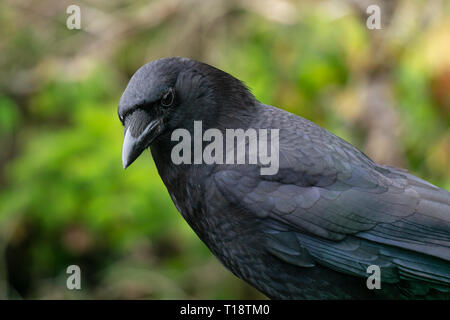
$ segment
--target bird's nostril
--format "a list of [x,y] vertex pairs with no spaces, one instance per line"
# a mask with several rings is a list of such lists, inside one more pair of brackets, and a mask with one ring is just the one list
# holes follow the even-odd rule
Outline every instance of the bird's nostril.
[[129,131],[130,129],[130,134],[134,137],[138,137],[145,129],[149,123],[150,123],[151,119],[150,115],[145,111],[141,109],[137,109],[130,114],[125,118],[125,126]]

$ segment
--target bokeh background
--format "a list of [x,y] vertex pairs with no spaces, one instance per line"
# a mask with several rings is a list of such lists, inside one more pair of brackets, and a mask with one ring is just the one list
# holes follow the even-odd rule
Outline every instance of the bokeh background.
[[[130,76],[144,63],[164,56],[186,56],[217,66],[244,81],[260,101],[277,106],[312,120],[355,145],[378,162],[403,167],[445,189],[450,189],[450,2],[444,0],[418,1],[412,0],[365,1],[209,0],[108,1],[2,0],[0,8],[0,299],[93,299],[264,298],[260,294],[224,269],[195,235],[175,209],[157,173],[149,151],[124,172],[121,165],[122,128],[117,116],[117,104]],[[80,265],[82,273],[82,291],[66,290],[66,267],[72,264]],[[381,6],[381,31],[366,28],[367,8],[371,3]],[[72,3],[81,7],[81,30],[68,30],[66,9]]]

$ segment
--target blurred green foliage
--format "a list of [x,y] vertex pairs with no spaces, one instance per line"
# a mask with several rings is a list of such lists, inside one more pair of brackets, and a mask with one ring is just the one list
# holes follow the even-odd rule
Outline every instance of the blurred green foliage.
[[[131,74],[142,64],[162,56],[188,56],[213,64],[244,81],[260,101],[277,106],[312,120],[354,144],[378,161],[407,168],[412,172],[444,188],[450,189],[450,47],[449,10],[445,10],[428,27],[401,24],[412,19],[400,13],[404,10],[415,16],[419,25],[425,1],[419,1],[413,5],[406,1],[397,1],[391,24],[382,31],[369,31],[359,8],[343,2],[341,7],[332,1],[278,2],[266,1],[268,5],[284,3],[287,10],[260,11],[249,1],[202,3],[194,1],[185,3],[173,0],[131,4],[125,1],[99,8],[88,2],[80,3],[87,30],[69,31],[65,28],[65,9],[68,4],[44,1],[40,4],[8,1],[0,4],[0,37],[6,41],[1,44],[0,145],[4,151],[0,156],[0,298],[262,298],[260,294],[233,276],[216,261],[177,212],[168,195],[148,152],[141,157],[125,173],[121,167],[121,147],[123,132],[116,110],[120,96]],[[82,268],[82,291],[70,291],[65,288],[66,268],[73,263]]]

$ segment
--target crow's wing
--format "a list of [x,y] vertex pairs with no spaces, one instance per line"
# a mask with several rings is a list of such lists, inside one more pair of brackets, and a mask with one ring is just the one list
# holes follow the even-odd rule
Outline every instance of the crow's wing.
[[450,280],[450,194],[408,173],[390,167],[378,166],[346,142],[318,127],[306,122],[307,126],[303,124],[300,131],[294,132],[280,131],[280,170],[275,176],[261,176],[259,166],[242,166],[236,165],[218,166],[214,174],[214,179],[221,193],[231,202],[263,219],[267,236],[266,249],[285,261],[302,266],[312,266],[316,262],[329,266],[337,270],[356,275],[367,276],[366,267],[374,263],[384,268],[384,281],[395,282],[401,279],[418,279],[437,284],[435,288],[448,288]]

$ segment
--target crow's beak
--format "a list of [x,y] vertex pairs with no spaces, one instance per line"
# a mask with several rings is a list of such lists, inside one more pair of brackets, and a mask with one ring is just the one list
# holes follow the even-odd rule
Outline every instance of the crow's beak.
[[137,158],[153,141],[157,137],[158,137],[161,131],[161,123],[160,119],[150,121],[150,122],[139,136],[135,137],[132,135],[132,131],[129,127],[125,129],[125,134],[124,138],[122,154],[122,158],[123,168],[125,169],[134,162]]

